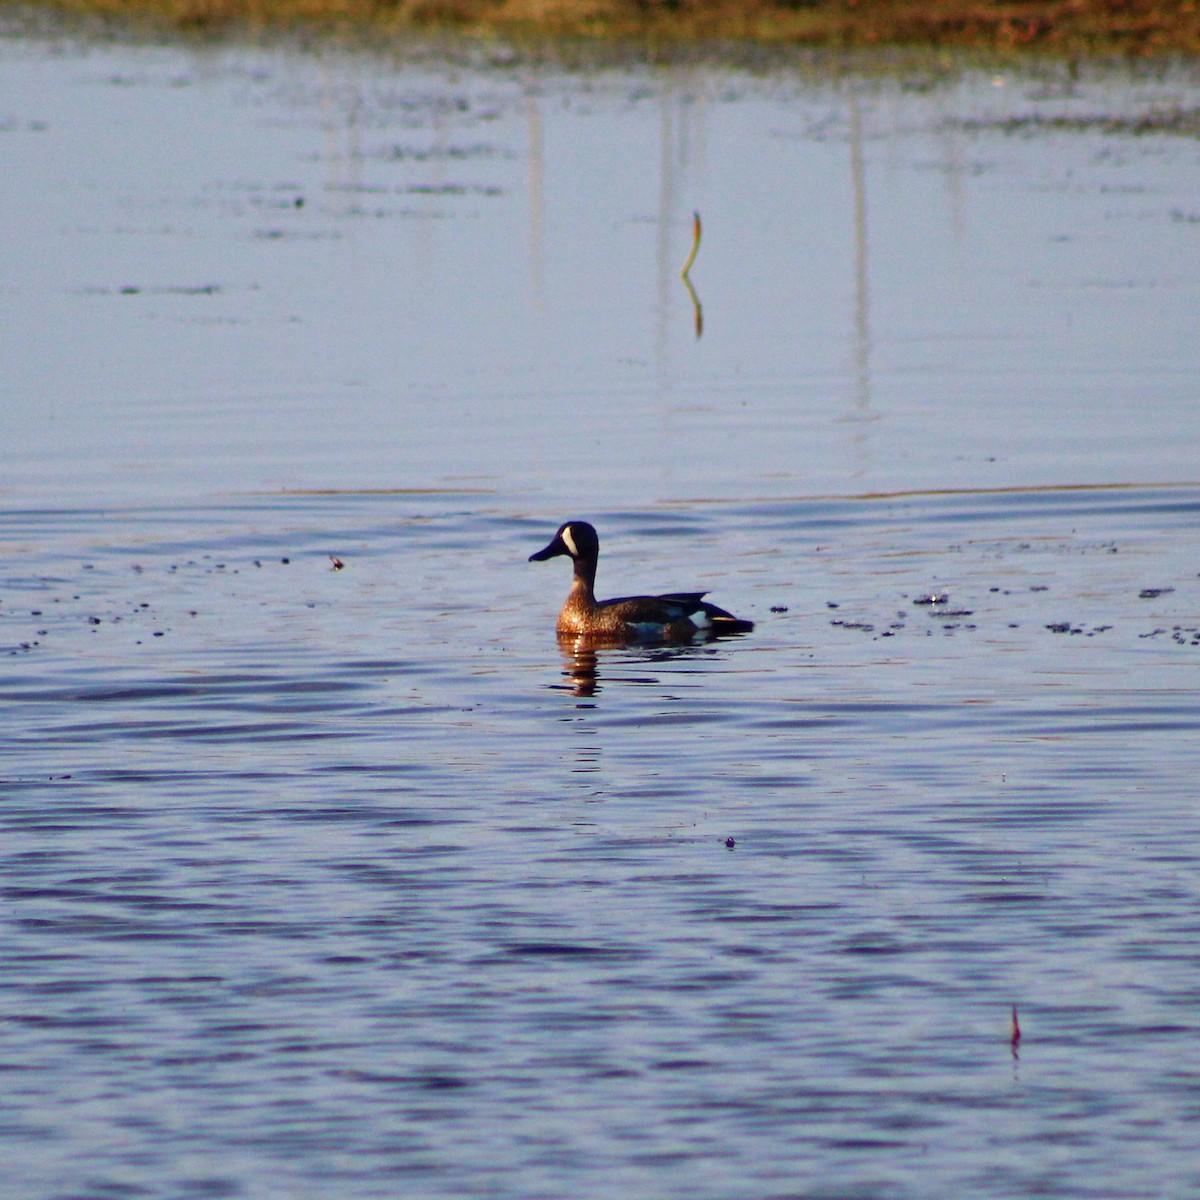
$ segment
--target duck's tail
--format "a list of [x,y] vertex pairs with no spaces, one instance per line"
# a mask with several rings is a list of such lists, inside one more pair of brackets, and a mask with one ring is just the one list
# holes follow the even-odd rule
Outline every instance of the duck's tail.
[[742,619],[714,605],[705,603],[701,606],[711,621],[710,629],[713,636],[720,636],[750,633],[755,628],[754,621]]

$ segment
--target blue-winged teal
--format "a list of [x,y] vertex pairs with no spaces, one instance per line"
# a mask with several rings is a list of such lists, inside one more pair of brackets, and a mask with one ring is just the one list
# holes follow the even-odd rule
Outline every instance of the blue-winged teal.
[[612,639],[688,641],[699,635],[710,637],[751,632],[753,624],[703,600],[704,592],[627,597],[597,602],[593,591],[599,552],[599,538],[592,525],[582,521],[569,521],[561,526],[547,547],[529,556],[531,561],[543,561],[561,554],[570,557],[574,565],[574,578],[566,601],[558,617],[557,630],[559,634],[582,634]]

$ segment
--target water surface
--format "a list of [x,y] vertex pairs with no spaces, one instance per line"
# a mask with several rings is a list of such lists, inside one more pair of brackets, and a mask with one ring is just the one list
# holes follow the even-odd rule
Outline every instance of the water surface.
[[[709,66],[579,72],[515,61],[404,59],[271,48],[128,46],[18,37],[0,43],[4,313],[0,591],[0,885],[4,896],[0,1193],[29,1198],[176,1196],[1184,1197],[1199,1189],[1199,609],[1196,469],[1197,141],[1132,119],[1197,103],[1185,71],[847,73],[809,68],[755,75]],[[571,515],[597,521],[604,594],[703,587],[758,629],[722,643],[564,654],[552,635],[567,568],[525,561]],[[705,232],[692,278],[704,322],[678,277],[699,208]]]

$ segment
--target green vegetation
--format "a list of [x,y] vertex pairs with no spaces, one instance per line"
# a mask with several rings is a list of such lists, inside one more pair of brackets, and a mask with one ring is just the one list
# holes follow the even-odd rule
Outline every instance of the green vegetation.
[[666,44],[696,41],[735,41],[761,44],[854,47],[893,45],[962,46],[993,50],[1030,49],[1065,55],[1096,53],[1150,54],[1200,51],[1200,0],[796,0],[49,0],[47,7],[121,19],[144,19],[178,28],[219,29],[229,26],[272,28],[331,26],[386,32],[450,29],[482,35],[630,39]]

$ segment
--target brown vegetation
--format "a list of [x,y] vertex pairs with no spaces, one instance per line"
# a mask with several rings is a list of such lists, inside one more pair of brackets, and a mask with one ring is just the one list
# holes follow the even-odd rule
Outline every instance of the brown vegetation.
[[455,28],[464,31],[518,36],[627,38],[665,43],[704,40],[849,47],[888,45],[970,46],[994,49],[1031,48],[1066,54],[1115,51],[1141,54],[1200,51],[1200,0],[806,0],[48,0],[52,7],[124,18],[147,18],[180,27],[335,25],[386,30]]

